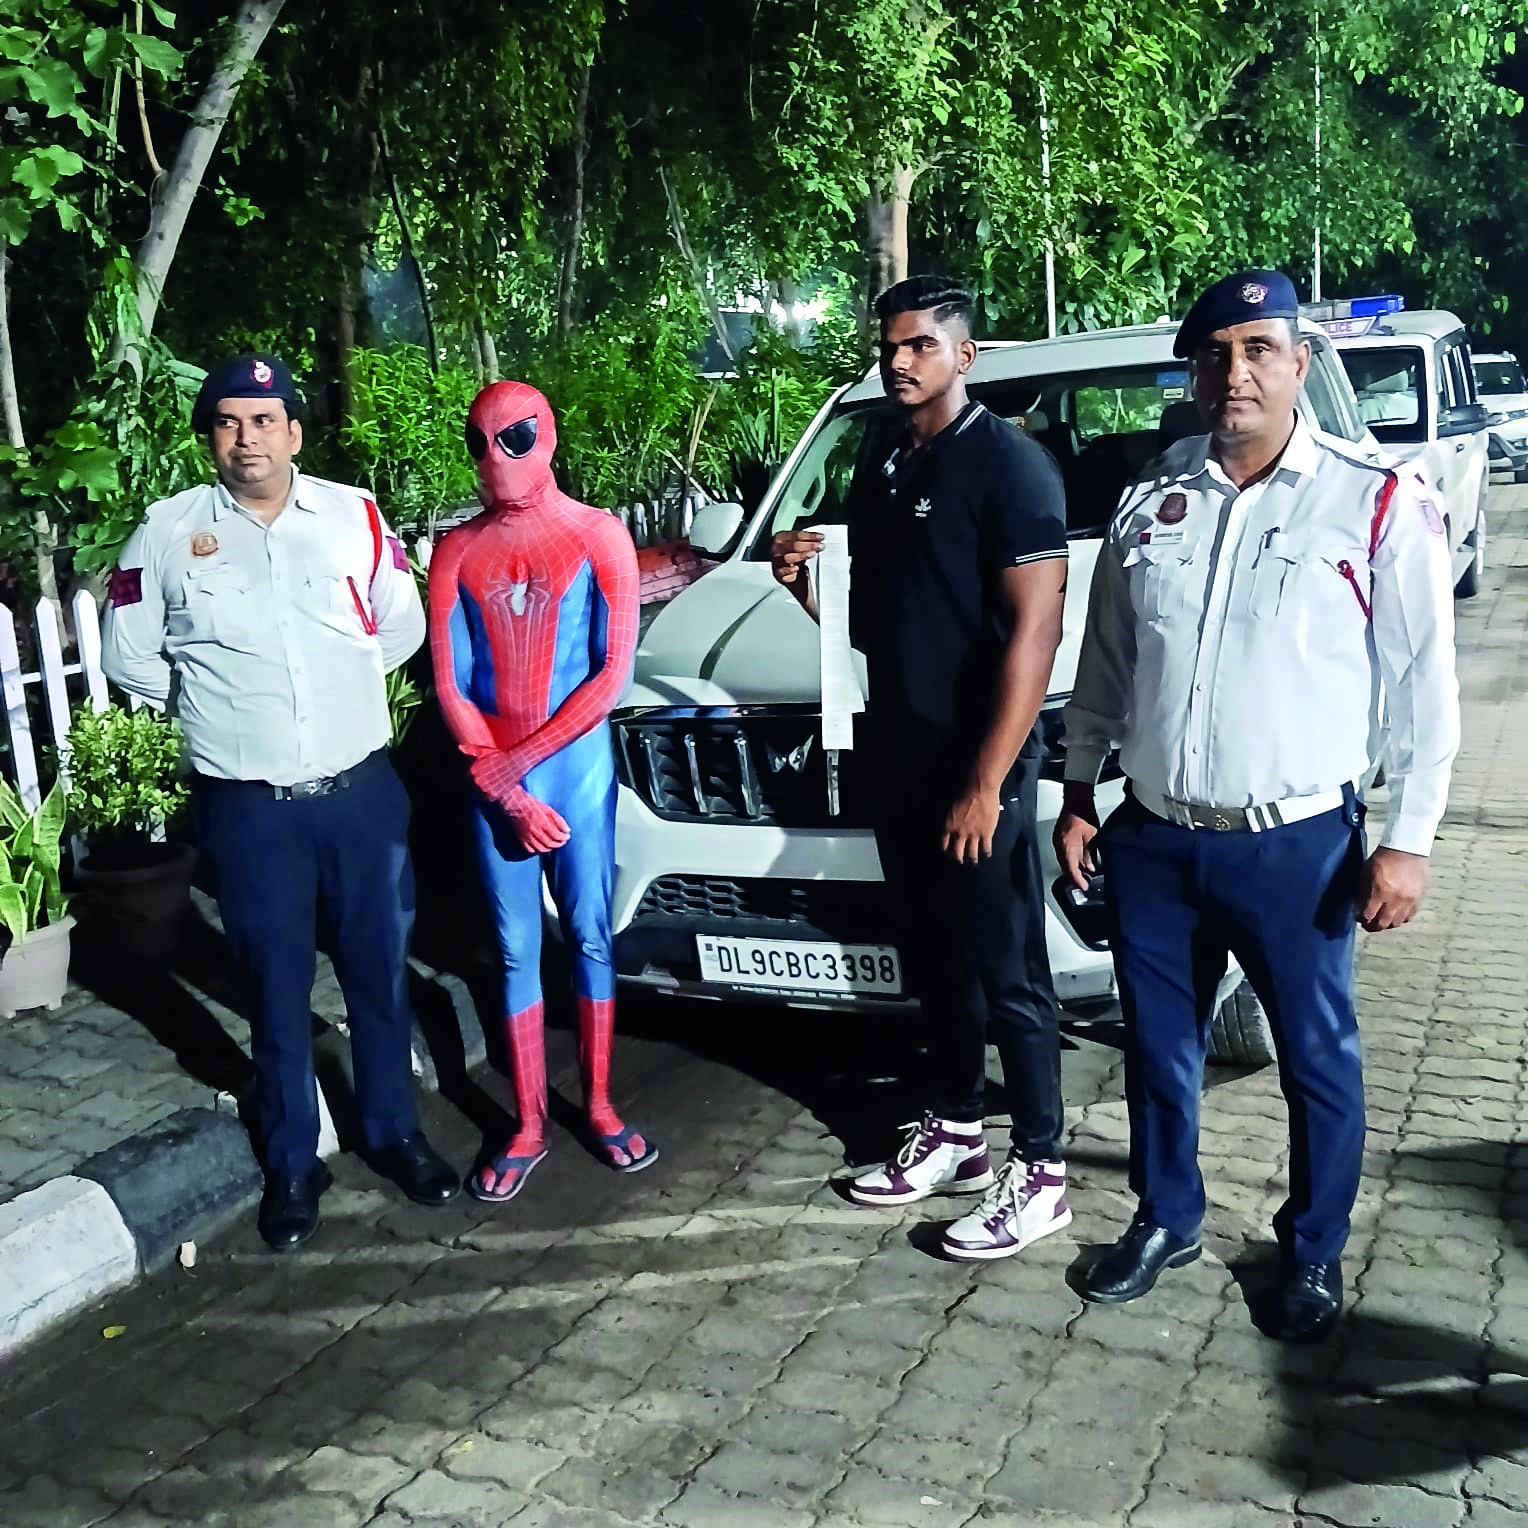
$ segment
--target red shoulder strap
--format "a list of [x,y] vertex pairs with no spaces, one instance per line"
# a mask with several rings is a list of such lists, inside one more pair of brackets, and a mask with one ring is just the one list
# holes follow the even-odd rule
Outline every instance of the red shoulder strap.
[[363,500],[367,514],[374,552],[371,581],[374,582],[379,570],[383,549],[383,538],[379,513],[377,506],[370,498]]
[[1377,550],[1388,510],[1397,485],[1397,478],[1394,472],[1387,472],[1385,483],[1378,495],[1371,523],[1368,547],[1368,556],[1371,563]]

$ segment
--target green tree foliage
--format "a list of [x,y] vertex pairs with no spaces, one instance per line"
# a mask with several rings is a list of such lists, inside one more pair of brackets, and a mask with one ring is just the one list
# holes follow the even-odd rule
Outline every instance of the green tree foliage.
[[[46,522],[67,531],[76,573],[101,569],[144,504],[207,471],[184,420],[200,368],[237,349],[273,349],[294,364],[311,403],[305,463],[368,484],[400,525],[422,525],[472,499],[460,419],[477,384],[507,374],[542,385],[560,415],[559,467],[571,492],[608,506],[680,495],[689,484],[747,500],[833,384],[867,364],[866,315],[875,287],[905,269],[942,267],[974,285],[987,333],[1016,339],[1043,333],[1045,249],[1052,248],[1063,329],[1176,315],[1199,284],[1238,262],[1279,264],[1307,286],[1319,221],[1327,292],[1384,287],[1510,334],[1509,296],[1528,269],[1528,193],[1504,172],[1524,146],[1516,42],[1527,0],[1324,0],[1319,10],[1260,0],[642,0],[416,6],[325,0],[283,10],[250,69],[188,222],[140,380],[113,369],[136,248],[152,208],[149,143],[178,140],[236,22],[233,2],[185,15],[102,0],[13,0],[0,34],[0,247],[10,252],[18,429],[0,471],[0,552],[25,572]],[[767,312],[750,339],[735,310]],[[143,65],[145,105],[139,113],[132,73]]]

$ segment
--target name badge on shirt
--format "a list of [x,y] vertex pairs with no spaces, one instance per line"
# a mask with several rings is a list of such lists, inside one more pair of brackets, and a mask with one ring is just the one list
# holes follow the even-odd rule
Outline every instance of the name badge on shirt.
[[1186,534],[1186,526],[1164,526],[1159,524],[1139,533],[1139,543],[1143,545],[1164,546],[1176,545],[1184,542]]

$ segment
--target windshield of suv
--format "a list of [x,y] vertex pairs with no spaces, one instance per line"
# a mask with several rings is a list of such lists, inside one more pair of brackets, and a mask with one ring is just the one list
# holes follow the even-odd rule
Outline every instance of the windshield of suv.
[[[1202,433],[1203,427],[1190,397],[1187,368],[1171,365],[974,384],[970,395],[1044,444],[1061,466],[1066,487],[1068,526],[1072,534],[1101,534],[1129,481],[1168,444],[1182,436]],[[766,559],[771,538],[780,531],[799,525],[842,522],[850,484],[858,470],[876,471],[895,448],[901,424],[888,403],[880,400],[844,406],[830,417],[813,438],[778,495],[772,515],[750,551],[751,558]]]
[[[1191,397],[1188,371],[1184,363],[1167,363],[971,384],[970,395],[1047,447],[1062,468],[1070,535],[1101,535],[1127,486],[1155,456],[1177,439],[1203,433],[1204,427]],[[800,526],[843,522],[850,485],[858,471],[877,471],[894,449],[900,430],[899,420],[884,399],[840,405],[814,435],[784,483],[747,556],[767,561],[770,541],[779,531]],[[1345,411],[1337,407],[1334,384],[1314,357],[1305,400],[1319,428],[1352,439],[1362,433],[1348,403]]]
[[1421,349],[1411,346],[1391,348],[1347,349],[1338,350],[1357,397],[1361,416],[1380,441],[1415,442],[1427,440],[1426,421],[1422,404],[1425,373]]
[[1483,395],[1500,394],[1523,394],[1526,390],[1521,369],[1517,362],[1508,360],[1496,361],[1474,360],[1473,367],[1478,392]]

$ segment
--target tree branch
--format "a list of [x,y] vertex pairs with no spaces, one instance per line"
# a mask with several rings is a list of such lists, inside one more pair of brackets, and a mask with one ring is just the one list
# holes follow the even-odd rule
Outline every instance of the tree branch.
[[113,358],[121,361],[136,338],[147,338],[152,331],[168,275],[196,193],[201,185],[243,79],[282,8],[284,0],[243,0],[222,55],[195,108],[163,187],[163,195],[151,214],[149,229],[137,253],[139,336],[119,335]]

